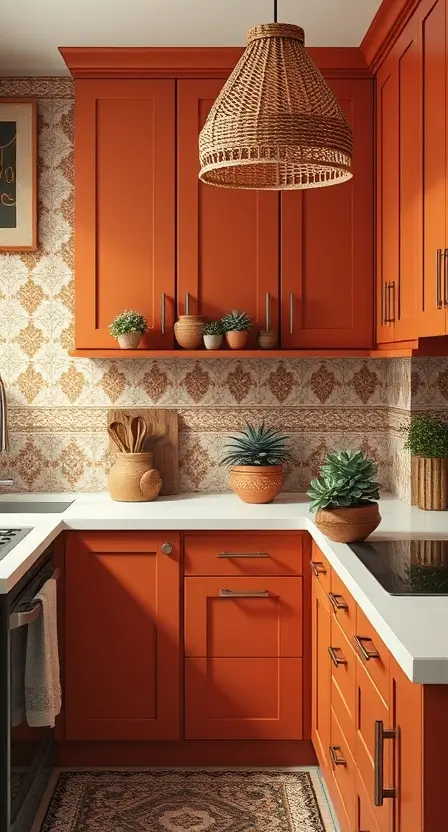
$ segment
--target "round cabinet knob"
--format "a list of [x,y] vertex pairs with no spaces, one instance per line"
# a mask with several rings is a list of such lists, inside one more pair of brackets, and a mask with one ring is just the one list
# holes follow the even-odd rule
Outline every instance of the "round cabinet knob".
[[167,555],[171,554],[173,550],[173,546],[169,543],[164,543],[161,548],[162,552]]

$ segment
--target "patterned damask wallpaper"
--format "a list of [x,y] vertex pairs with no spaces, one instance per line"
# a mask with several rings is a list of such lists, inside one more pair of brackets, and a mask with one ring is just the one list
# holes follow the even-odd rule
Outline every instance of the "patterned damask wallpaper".
[[6,383],[10,410],[10,451],[0,456],[0,475],[15,477],[15,490],[104,490],[109,462],[106,416],[108,406],[161,406],[174,408],[179,412],[181,489],[185,491],[226,491],[228,478],[216,463],[227,433],[241,427],[246,420],[264,419],[289,434],[295,460],[287,471],[286,490],[305,490],[329,449],[362,448],[377,460],[381,484],[410,500],[410,463],[403,446],[403,430],[408,423],[411,407],[443,410],[448,407],[448,366],[444,360],[391,360],[331,359],[192,361],[183,359],[110,361],[70,359],[66,351],[73,345],[73,216],[74,212],[73,85],[70,78],[0,78],[0,96],[36,96],[39,100],[39,249],[35,254],[0,254],[0,371]]

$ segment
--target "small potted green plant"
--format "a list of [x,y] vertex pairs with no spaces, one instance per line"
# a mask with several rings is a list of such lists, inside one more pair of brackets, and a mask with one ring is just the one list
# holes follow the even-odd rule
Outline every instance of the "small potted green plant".
[[211,320],[204,322],[203,339],[205,347],[209,350],[216,350],[220,348],[223,338],[223,325],[221,321]]
[[411,451],[412,459],[412,496],[417,505],[424,510],[446,510],[448,503],[448,425],[438,418],[430,414],[419,414],[412,417],[405,444],[405,448]]
[[222,323],[224,331],[226,335],[226,341],[231,349],[242,349],[246,346],[250,330],[252,327],[252,322],[249,316],[245,313],[238,310],[233,310],[222,318]]
[[112,337],[117,338],[120,348],[125,349],[136,349],[139,345],[142,335],[147,332],[148,326],[145,318],[140,314],[133,310],[125,310],[116,316],[109,326],[109,331]]
[[267,503],[272,501],[282,489],[284,474],[282,465],[292,457],[287,449],[287,438],[274,428],[267,427],[263,421],[259,426],[246,422],[246,427],[236,435],[229,436],[229,441],[224,447],[224,454],[220,461],[221,465],[230,469],[229,480],[230,486],[243,501],[249,503]]
[[365,540],[379,525],[381,518],[377,501],[379,497],[379,485],[376,480],[377,466],[372,460],[368,459],[362,451],[350,452],[343,451],[328,454],[317,479],[312,480],[308,493],[311,499],[310,512],[316,512],[315,525],[333,541],[345,543]]

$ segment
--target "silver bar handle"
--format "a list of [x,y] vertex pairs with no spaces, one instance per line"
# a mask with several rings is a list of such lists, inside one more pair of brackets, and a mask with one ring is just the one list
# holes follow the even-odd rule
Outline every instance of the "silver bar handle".
[[389,323],[394,323],[395,321],[395,281],[389,282]]
[[265,327],[267,332],[271,331],[270,330],[270,320],[271,296],[269,292],[266,292],[266,307],[265,316],[266,320]]
[[268,590],[239,591],[232,590],[228,589],[220,589],[219,592],[220,596],[224,598],[266,598],[271,596]]
[[[31,607],[28,610],[16,612],[11,614],[9,620],[9,629],[12,630],[34,623],[39,617],[42,611],[42,603],[39,601],[33,603]],[[56,569],[52,574],[51,579],[58,580],[60,576],[60,570]]]
[[228,559],[252,558],[268,558],[269,554],[266,552],[242,553],[220,552],[216,554],[218,558]]
[[165,292],[161,292],[161,334],[164,335],[165,333]]
[[185,295],[185,314],[188,315],[190,314],[190,294],[188,291]]
[[293,336],[294,330],[294,293],[290,291],[289,300],[289,334]]

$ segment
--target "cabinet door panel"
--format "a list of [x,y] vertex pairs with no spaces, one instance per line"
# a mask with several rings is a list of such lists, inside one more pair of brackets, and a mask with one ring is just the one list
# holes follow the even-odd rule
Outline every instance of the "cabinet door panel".
[[[76,81],[76,123],[75,127],[76,187],[75,242],[76,288],[75,298],[76,344],[78,348],[112,348],[116,345],[107,328],[114,316],[127,308],[135,309],[146,317],[150,330],[143,340],[143,346],[170,348],[173,344],[175,229],[175,82],[167,80],[83,80]],[[161,294],[167,294],[165,309],[165,336],[161,331]]]
[[332,707],[351,750],[354,755],[356,726],[355,702],[355,691],[356,655],[344,633],[332,615],[331,626],[331,645],[336,659],[344,662],[336,666],[328,656],[331,663],[331,699]]
[[[210,578],[193,577],[185,579],[185,648],[187,656],[216,658],[221,657],[300,657],[302,653],[302,578],[290,578],[255,577],[249,578]],[[267,597],[223,597],[220,591],[230,591],[236,593],[269,593]]]
[[[312,585],[312,738],[316,753],[324,774],[328,774],[330,770],[328,751],[330,743],[330,720],[331,666],[328,648],[331,644],[331,619],[330,606],[327,595],[321,586],[317,578],[313,576]],[[313,560],[317,556],[318,552],[313,552]]]
[[371,347],[373,336],[373,86],[370,81],[337,79],[330,83],[354,131],[353,179],[341,185],[282,194],[282,249],[281,286],[282,308],[282,346],[289,348],[316,348]]
[[169,557],[161,553],[161,540],[154,534],[127,534],[125,543],[120,552],[122,537],[114,542],[106,532],[106,547],[102,540],[102,533],[70,533],[67,540],[65,618],[66,624],[65,677],[66,739],[71,740],[151,740],[178,739],[180,714],[179,651],[179,547],[176,535],[169,535],[174,551]]
[[266,292],[270,294],[271,329],[278,327],[278,233],[279,201],[277,192],[226,189],[203,184],[199,180],[198,137],[210,109],[224,82],[220,79],[179,80],[178,93],[178,276],[179,312],[184,314],[186,293],[190,294],[190,312],[198,312],[215,320],[234,307],[246,311],[253,320],[255,329],[265,329]]
[[[397,797],[394,801],[394,819],[396,832],[417,832],[433,828],[430,823],[426,828],[423,819],[422,788],[425,781],[423,772],[425,767],[430,766],[431,748],[427,754],[423,747],[422,740],[424,735],[422,714],[423,710],[423,686],[412,683],[405,675],[394,659],[391,657],[391,696],[392,710],[397,737],[394,743],[394,785],[397,790]],[[432,742],[437,743],[437,735],[431,731],[427,738]],[[428,817],[433,810],[428,804]],[[437,825],[436,815],[434,815],[434,829]]]
[[[332,764],[332,770],[333,778],[339,798],[336,803],[341,805],[342,810],[341,817],[341,825],[348,830],[352,830],[354,825],[355,813],[355,792],[356,770],[355,764],[346,738],[337,719],[336,715],[332,708],[331,713],[331,745],[335,756]],[[334,760],[338,761],[343,764],[337,765]]]
[[302,738],[302,660],[293,658],[280,659],[270,658],[186,658],[185,663],[185,711],[186,739],[206,739],[229,740],[234,739],[261,740],[272,739],[296,740]]

